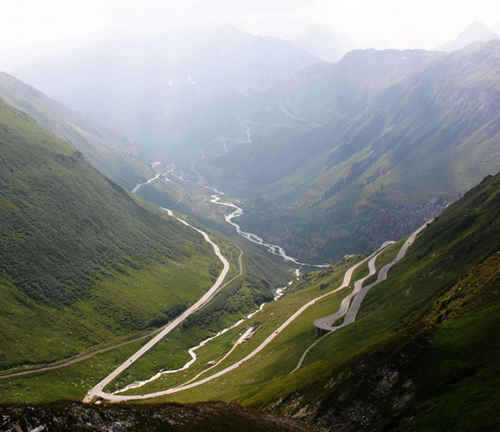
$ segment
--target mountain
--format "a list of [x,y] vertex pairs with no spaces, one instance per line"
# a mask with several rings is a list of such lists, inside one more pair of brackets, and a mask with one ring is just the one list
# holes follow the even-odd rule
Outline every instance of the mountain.
[[[323,431],[413,431],[418,430],[495,431],[498,427],[500,409],[500,341],[496,336],[500,318],[500,173],[486,177],[432,221],[427,222],[405,254],[389,271],[387,279],[371,287],[361,303],[351,297],[356,281],[365,278],[364,287],[376,278],[369,276],[366,260],[354,271],[350,282],[344,283],[347,270],[362,260],[360,256],[347,256],[331,267],[305,274],[289,288],[283,298],[263,309],[246,327],[257,330],[244,347],[233,351],[231,360],[209,372],[214,379],[180,392],[150,400],[154,402],[196,402],[208,400],[237,401],[244,406],[295,419]],[[334,322],[341,327],[334,332],[318,334],[315,320],[347,307],[347,318],[359,303],[360,309],[354,313],[356,319],[345,326],[344,316]],[[381,251],[374,262],[377,272],[399,255],[408,239],[408,235]],[[160,390],[151,384],[136,393]],[[243,328],[229,335],[234,341]],[[214,358],[212,352],[199,360]],[[222,368],[233,368],[225,375]],[[263,346],[270,338],[274,338],[269,345]],[[257,350],[253,358],[247,353]]]
[[[212,165],[202,173],[208,178],[240,193],[246,193],[255,186],[259,195],[266,191],[260,189],[298,170],[310,160],[328,150],[336,136],[362,111],[376,94],[423,68],[442,54],[417,50],[400,51],[392,50],[358,50],[349,53],[338,63],[319,63],[300,70],[273,92],[261,98],[262,103],[247,120],[247,128],[251,133],[252,141],[228,139],[228,153],[213,156],[213,164],[222,171],[219,178],[212,173]],[[236,187],[241,183],[241,188]]]
[[372,96],[411,75],[423,69],[433,61],[439,58],[442,54],[438,52],[419,50],[384,50],[367,49],[349,51],[339,62],[331,64],[319,64],[308,67],[295,74],[282,90],[282,96],[286,103],[287,108],[298,116],[320,124],[327,122],[340,117],[350,117],[360,111],[369,101]]
[[9,104],[26,113],[36,120],[43,128],[47,129],[60,138],[70,143],[81,152],[90,163],[107,176],[124,187],[131,188],[141,181],[151,176],[151,169],[133,155],[136,151],[128,140],[84,117],[78,113],[70,110],[56,101],[51,99],[36,89],[5,73],[0,73],[0,97]]
[[[217,430],[235,428],[254,430],[387,431],[426,430],[495,431],[500,420],[500,344],[496,334],[500,320],[500,174],[490,175],[500,169],[500,42],[492,41],[447,54],[421,51],[354,51],[337,64],[312,63],[293,73],[270,65],[268,78],[237,64],[229,83],[218,82],[206,100],[195,90],[200,83],[190,73],[171,109],[178,135],[160,149],[166,130],[143,146],[140,154],[174,158],[190,177],[207,180],[244,200],[243,226],[285,246],[290,253],[315,260],[342,258],[336,264],[298,276],[284,288],[286,296],[270,302],[274,269],[257,253],[243,262],[244,251],[220,238],[221,249],[240,270],[233,269],[228,288],[205,309],[192,317],[133,365],[123,362],[143,344],[139,338],[185,309],[211,285],[221,267],[199,234],[127,192],[87,163],[82,152],[42,128],[45,104],[36,122],[27,113],[0,101],[0,370],[51,363],[97,347],[111,350],[80,359],[79,363],[27,375],[0,375],[2,393],[6,401],[48,401],[64,396],[77,400],[119,364],[130,365],[105,390],[157,402],[236,401],[262,413],[221,402],[191,405],[93,406],[67,402],[38,406],[1,406],[0,428],[32,430],[99,427],[123,430]],[[401,239],[383,250],[375,262],[378,268],[394,259],[410,232],[433,215],[404,258],[390,270],[388,279],[370,289],[355,321],[320,339],[313,322],[345,305],[355,280],[370,274],[366,261],[352,273],[354,279],[339,290],[348,268],[364,258],[360,255],[390,239]],[[208,207],[209,199],[200,186],[175,184],[194,208]],[[149,115],[163,112],[157,106],[146,112],[141,134],[160,132]],[[254,39],[225,28],[223,36],[239,47]],[[259,293],[266,305],[257,309],[250,292],[267,284]],[[134,103],[123,104],[109,115],[118,117],[121,107],[132,119]],[[158,103],[162,89],[176,87],[170,80],[150,94]],[[34,96],[22,97],[16,102],[33,104]],[[67,112],[46,120],[51,127]],[[226,103],[221,112],[209,112],[222,101]]]
[[[500,342],[496,336],[500,318],[500,173],[485,178],[460,199],[446,208],[418,237],[405,256],[389,273],[388,279],[375,286],[368,292],[355,322],[319,340],[314,331],[313,320],[324,307],[318,304],[276,339],[271,347],[221,379],[209,382],[190,398],[195,401],[209,397],[222,401],[237,400],[245,406],[224,402],[200,402],[189,404],[106,405],[98,406],[67,402],[37,405],[1,405],[1,425],[5,430],[31,430],[42,427],[52,430],[80,430],[89,426],[117,430],[224,430],[229,426],[251,431],[357,431],[362,430],[395,432],[421,430],[496,431],[499,420]],[[295,310],[308,300],[306,293],[317,295],[339,283],[350,261],[360,257],[347,257],[336,266],[311,273],[302,278],[286,297],[261,311],[258,322],[264,328],[271,322],[273,329],[281,323],[276,317],[283,308]],[[403,243],[403,239],[384,252],[376,261],[377,268],[392,259]],[[291,372],[306,347],[314,341],[320,341],[308,354],[302,368]],[[334,304],[340,306],[340,296]],[[362,271],[355,278],[364,276]]]
[[[72,105],[136,139],[140,158],[161,161],[167,166],[173,162],[186,179],[205,181],[243,200],[246,212],[240,219],[244,228],[263,235],[268,241],[286,246],[292,255],[318,262],[335,261],[346,254],[365,252],[388,238],[398,238],[437,212],[486,175],[499,169],[498,131],[498,75],[499,41],[492,41],[449,53],[414,50],[354,50],[335,63],[321,62],[287,42],[248,35],[232,28],[174,35],[153,41],[111,42],[101,44],[96,51],[84,50],[68,60],[72,75],[48,62],[25,71],[54,90],[51,94],[75,101]],[[62,73],[81,84],[59,79]],[[163,195],[159,192],[157,202],[162,203]]]
[[[346,56],[334,70],[350,70],[349,63],[358,65],[335,81],[329,72],[317,75],[317,82],[305,79],[306,88],[316,87],[306,102],[292,104],[290,110],[303,121],[295,120],[295,128],[275,126],[272,130],[269,124],[252,124],[253,143],[212,159],[219,172],[208,168],[201,172],[215,184],[221,184],[236,195],[248,197],[247,210],[241,220],[243,226],[273,242],[286,245],[293,255],[312,260],[337,259],[345,254],[365,251],[374,248],[387,238],[398,238],[416,227],[485,176],[500,169],[500,42],[494,41],[445,55],[420,52],[354,52]],[[405,68],[406,61],[414,66]]]
[[489,176],[449,207],[419,236],[403,261],[391,270],[388,280],[373,288],[368,294],[355,323],[327,337],[311,354],[303,370],[268,382],[248,403],[267,408],[268,412],[300,418],[313,424],[345,431],[364,430],[421,430],[492,431],[498,428],[500,399],[498,394],[500,343],[494,335],[500,321],[500,174]]
[[143,157],[170,160],[174,158],[188,159],[194,154],[199,155],[199,149],[223,148],[216,138],[239,131],[241,118],[247,117],[246,112],[261,92],[273,87],[294,71],[317,61],[313,56],[286,41],[268,37],[253,36],[229,26],[213,30],[195,30],[146,39],[100,41],[95,45],[73,49],[60,55],[64,63],[55,58],[47,58],[16,71],[17,76],[88,116],[134,140]]
[[462,49],[473,43],[482,42],[487,42],[496,39],[500,39],[500,34],[496,33],[490,29],[481,22],[474,22],[461,33],[460,33],[456,39],[445,44],[438,48],[445,51],[453,51],[457,50]]
[[209,246],[197,232],[167,217],[164,213],[136,200],[119,186],[103,176],[86,162],[81,152],[42,129],[30,116],[0,101],[0,368],[54,361],[80,352],[94,345],[143,332],[149,327],[149,322],[168,311],[186,307],[208,289],[220,265]]
[[[304,350],[317,339],[313,325],[318,312],[339,306],[346,289],[330,304],[324,299],[282,333],[269,348],[220,380],[214,380],[184,398],[194,401],[209,398],[220,400],[237,400],[247,408],[222,402],[182,404],[92,406],[66,402],[32,406],[1,406],[1,426],[21,430],[46,427],[56,430],[78,430],[88,425],[126,430],[208,430],[220,430],[229,424],[250,430],[305,430],[332,431],[386,430],[390,432],[414,430],[496,431],[499,420],[500,341],[495,337],[500,318],[500,173],[486,177],[433,220],[418,237],[405,256],[389,273],[389,278],[368,292],[355,322],[323,338],[309,353],[302,367],[291,372]],[[304,275],[283,299],[264,308],[256,319],[260,327],[259,332],[272,331],[285,319],[311,298],[340,283],[347,268],[361,258],[350,256],[331,267]],[[403,239],[384,252],[375,262],[378,269],[393,258],[403,243]],[[11,109],[11,113],[24,123],[26,116]],[[366,270],[360,269],[353,278],[362,277]],[[241,352],[233,355],[246,355],[248,347]],[[235,334],[241,335],[242,327]]]
[[345,35],[331,31],[328,27],[319,25],[312,25],[307,28],[305,32],[293,40],[294,44],[313,54],[316,57],[325,61],[334,62],[340,60],[343,55],[352,49],[353,44],[349,37]]

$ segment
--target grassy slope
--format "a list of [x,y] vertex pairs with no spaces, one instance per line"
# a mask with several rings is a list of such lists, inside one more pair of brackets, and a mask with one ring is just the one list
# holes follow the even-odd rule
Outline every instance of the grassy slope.
[[[206,385],[174,395],[167,400],[182,401],[192,401],[212,399],[241,400],[244,394],[255,394],[264,384],[277,376],[286,375],[295,365],[302,352],[315,339],[315,331],[310,324],[316,316],[330,313],[337,308],[346,290],[325,299],[309,309],[297,321],[293,323],[285,333],[237,372],[229,374]],[[186,372],[165,377],[138,390],[130,390],[130,394],[161,390],[185,381],[207,367],[207,362],[217,359],[230,349],[241,333],[251,326],[257,329],[255,335],[247,342],[241,345],[219,366],[209,372],[212,373],[225,367],[249,353],[302,305],[311,299],[325,293],[327,289],[332,289],[339,285],[347,267],[360,257],[356,257],[347,262],[341,262],[335,268],[307,274],[305,278],[291,286],[283,298],[267,305],[263,310],[239,327],[218,338],[198,351],[199,360]],[[160,352],[153,356],[162,368],[180,366],[182,362],[168,363],[172,356]],[[121,385],[133,381],[136,377],[132,376],[121,382]],[[171,341],[166,344],[167,351]],[[147,356],[143,361],[148,362]],[[187,360],[186,355],[183,361]]]
[[[205,244],[190,230],[186,230],[186,239],[176,240],[174,248],[170,243],[166,252],[180,253],[182,256],[150,263],[143,268],[127,254],[125,262],[112,263],[114,268],[99,268],[94,263],[90,270],[102,272],[87,282],[89,295],[58,308],[55,314],[52,306],[40,305],[28,298],[22,298],[24,304],[19,305],[20,294],[11,277],[4,272],[5,297],[1,299],[2,310],[9,311],[9,318],[2,330],[3,337],[13,342],[22,334],[27,344],[13,348],[6,344],[2,349],[3,360],[8,364],[12,355],[21,355],[22,359],[14,363],[25,363],[27,358],[32,363],[46,362],[58,359],[62,355],[74,354],[97,342],[105,342],[118,336],[142,331],[145,326],[162,324],[179,307],[192,301],[208,281],[208,272],[214,275],[218,264],[210,253],[208,256],[196,254],[188,241],[183,249],[182,244],[188,237],[195,247]],[[179,352],[175,355],[168,350],[160,357],[162,362],[180,362],[184,360],[185,350],[197,340],[230,324],[262,302],[272,299],[273,291],[291,278],[288,268],[278,260],[269,260],[264,251],[241,241],[244,257],[243,276],[232,283],[205,309],[196,314],[172,338],[174,344],[179,344]],[[80,400],[95,376],[89,370],[100,370],[93,359],[71,367],[33,376],[4,381],[1,390],[3,400],[16,401],[42,401],[66,398]],[[228,279],[237,275],[239,250],[219,237],[223,252],[230,260],[232,268]],[[150,242],[149,247],[157,248],[166,243],[162,237],[166,227],[159,228],[157,224],[166,222],[155,219],[149,214],[158,244],[146,236],[141,242]],[[109,197],[95,204],[90,201],[100,197],[91,195],[85,206],[78,207],[78,202],[70,204],[77,206],[76,213],[101,210],[110,201]],[[65,148],[70,155],[80,157],[74,150],[45,133],[50,149]],[[40,130],[33,122],[27,128],[26,117],[21,115],[23,134],[40,136]],[[31,392],[32,381],[36,387],[45,386],[51,391],[38,396]],[[62,268],[66,288],[71,290],[71,278],[80,282],[76,276],[65,274]],[[144,374],[150,372],[156,361],[154,356],[148,357]],[[115,238],[123,238],[121,224],[107,224],[105,228],[120,229]],[[125,236],[134,246],[133,253],[142,254],[140,244]],[[160,287],[186,286],[187,290],[159,290]],[[43,202],[48,199],[42,186],[38,198]],[[39,346],[38,338],[57,343]],[[33,194],[29,185],[23,185],[25,195]],[[96,172],[82,162],[91,178]],[[167,218],[166,226],[177,225]],[[120,357],[110,353],[115,363]],[[79,240],[86,244],[89,239],[85,237]],[[53,199],[56,203],[59,198],[55,193]],[[137,291],[137,286],[141,287],[140,297]],[[216,211],[221,209],[209,203]],[[27,320],[29,324],[27,333],[25,324]],[[122,242],[119,246],[126,246],[127,242]],[[215,223],[210,222],[216,228],[220,227]],[[56,221],[61,225],[67,221]],[[96,264],[100,260],[92,257]],[[39,271],[44,275],[45,267]],[[83,376],[79,381],[75,376]],[[60,328],[65,330],[61,336]],[[113,186],[113,190],[121,190]],[[52,383],[57,381],[55,388]]]
[[[258,303],[271,295],[271,290],[281,285],[292,276],[288,271],[266,259],[257,252],[245,249],[243,257],[243,275],[224,288],[207,307],[197,313],[183,326],[173,332],[165,343],[160,344],[128,370],[120,380],[122,386],[136,379],[148,377],[159,369],[181,366],[188,358],[187,349],[196,344],[202,339],[231,324],[256,307],[254,303]],[[94,384],[108,374],[121,362],[140,347],[145,341],[140,341],[118,348],[65,368],[22,377],[0,380],[0,399],[7,403],[25,402],[30,403],[48,402],[66,399],[79,401]],[[237,268],[238,248],[227,246],[224,250],[225,257],[232,257],[231,266]],[[221,344],[211,346],[217,353],[221,348]],[[231,308],[225,308],[226,300],[230,298]]]
[[[230,326],[251,312],[255,311],[262,302],[271,302],[276,288],[283,285],[293,277],[289,271],[282,270],[279,265],[273,264],[250,250],[245,250],[243,257],[243,275],[224,288],[206,308],[190,317],[182,326],[175,330],[165,342],[156,346],[148,355],[143,357],[130,368],[112,385],[113,389],[121,388],[138,379],[142,380],[148,378],[161,369],[173,369],[182,367],[191,357],[187,354],[188,348],[196,345],[202,340],[213,335],[222,329]],[[196,352],[200,359],[186,372],[173,377],[174,381],[182,381],[193,376],[197,372],[206,367],[206,362],[219,357],[230,348],[229,344],[242,330],[247,328],[249,324],[245,324],[210,343],[205,347]],[[153,388],[161,388],[171,383],[171,377],[154,384]],[[272,306],[266,304],[266,309]]]
[[0,238],[1,330],[0,364],[3,368],[26,362],[35,363],[54,360],[124,333],[143,329],[152,318],[175,305],[190,303],[209,287],[220,265],[201,236],[144,204],[139,204],[122,189],[99,174],[69,145],[43,130],[28,116],[0,102],[0,206],[1,234]]
[[[499,292],[500,271],[498,251],[500,247],[500,175],[486,179],[458,202],[450,207],[419,238],[405,260],[392,271],[389,280],[375,288],[366,298],[359,321],[326,339],[312,351],[306,367],[294,377],[277,380],[262,389],[257,396],[245,402],[252,404],[266,404],[280,396],[300,395],[310,403],[318,401],[319,410],[310,415],[345,423],[356,429],[355,421],[344,418],[341,410],[369,408],[395,422],[404,430],[408,422],[422,430],[477,430],[481,426],[492,431],[498,423],[498,362],[500,347],[494,331],[500,321]],[[387,404],[388,397],[374,388],[386,378],[379,372],[389,369],[398,377],[388,393],[397,400],[405,400],[408,405],[402,404],[403,413],[417,415],[413,420],[400,420],[401,412]],[[372,415],[371,420],[381,425],[384,421]],[[285,403],[280,409],[296,411]],[[297,403],[295,410],[305,405]]]
[[[169,400],[190,401],[208,399],[236,400],[246,404],[270,408],[289,415],[300,413],[310,421],[344,425],[347,430],[359,430],[364,415],[376,431],[380,427],[398,428],[417,427],[422,430],[477,430],[481,424],[485,430],[494,430],[498,422],[498,363],[500,348],[495,332],[500,319],[499,298],[500,180],[500,174],[486,179],[443,213],[417,240],[402,263],[393,269],[388,280],[370,291],[363,305],[359,319],[352,325],[328,337],[311,352],[303,368],[292,375],[287,375],[288,370],[307,343],[307,326],[313,337],[311,323],[314,315],[296,324],[303,329],[297,334],[292,327],[243,368],[199,388],[173,396]],[[320,277],[313,286],[323,283]]]

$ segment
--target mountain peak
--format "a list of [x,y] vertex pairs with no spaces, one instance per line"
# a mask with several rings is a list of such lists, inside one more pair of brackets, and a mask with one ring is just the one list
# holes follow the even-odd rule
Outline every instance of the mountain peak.
[[440,49],[447,51],[453,51],[461,49],[473,43],[478,42],[484,42],[489,41],[495,39],[500,39],[500,35],[496,34],[481,21],[476,21],[471,24],[463,31],[461,32],[455,40],[447,43],[441,46]]

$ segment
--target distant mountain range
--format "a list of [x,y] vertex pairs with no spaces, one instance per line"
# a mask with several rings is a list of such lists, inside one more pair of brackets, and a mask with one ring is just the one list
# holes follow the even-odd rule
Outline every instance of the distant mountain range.
[[[254,143],[240,145],[225,155],[213,159],[216,170],[208,168],[202,173],[214,183],[225,185],[236,194],[250,197],[249,210],[242,220],[246,227],[274,241],[284,243],[296,254],[312,259],[337,258],[344,254],[373,248],[384,239],[398,237],[414,228],[488,174],[500,170],[500,42],[495,41],[448,54],[419,51],[356,51],[346,55],[339,64],[314,66],[304,70],[292,84],[268,98],[274,102],[273,115],[254,117],[255,122],[249,123]],[[288,115],[286,120],[276,120],[284,110]]]
[[292,73],[320,60],[289,42],[274,38],[252,36],[228,26],[214,31],[194,31],[143,40],[100,41],[98,45],[94,45],[59,54],[53,58],[44,58],[15,72],[16,76],[84,114],[89,118],[125,135],[133,141],[141,156],[147,159],[186,159],[193,156],[189,153],[195,143],[209,147],[217,145],[217,137],[237,132],[255,98],[284,80]]
[[438,49],[446,51],[452,51],[462,49],[473,43],[482,42],[487,42],[492,40],[496,40],[500,39],[500,33],[494,31],[487,27],[484,23],[480,22],[474,22],[462,32],[458,36],[455,40],[449,42],[439,47]]
[[294,44],[302,48],[322,60],[332,62],[340,60],[344,54],[353,49],[353,43],[348,36],[340,33],[335,33],[325,26],[313,25],[307,28],[304,32],[293,40]]

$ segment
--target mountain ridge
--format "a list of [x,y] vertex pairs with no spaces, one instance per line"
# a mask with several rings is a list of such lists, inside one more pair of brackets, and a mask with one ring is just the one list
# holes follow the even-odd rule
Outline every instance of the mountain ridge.
[[[420,71],[375,94],[360,113],[348,119],[334,119],[328,124],[290,135],[282,140],[275,138],[270,147],[270,138],[257,130],[253,132],[255,145],[214,159],[216,166],[232,173],[236,171],[241,179],[235,182],[234,194],[249,195],[249,209],[241,219],[250,230],[263,233],[270,241],[287,243],[295,255],[305,254],[304,259],[338,258],[347,253],[366,251],[388,238],[396,238],[415,228],[486,175],[496,171],[500,166],[498,126],[498,109],[500,74],[500,41],[477,45],[437,58]],[[259,194],[252,193],[247,180],[259,178]],[[288,173],[273,168],[289,164]],[[387,216],[393,220],[392,226],[385,223]],[[205,169],[202,174],[210,177],[210,171]],[[212,183],[217,184],[217,177],[212,175]],[[262,166],[252,163],[261,159]],[[337,237],[326,240],[336,232]],[[258,156],[248,157],[254,151]]]
[[84,154],[91,164],[106,175],[123,186],[129,188],[148,177],[152,171],[146,164],[131,154],[135,151],[131,142],[113,132],[89,120],[77,112],[69,109],[40,91],[24,83],[11,75],[0,72],[0,97],[13,106],[33,117],[42,127],[47,129],[60,138],[69,142]]

